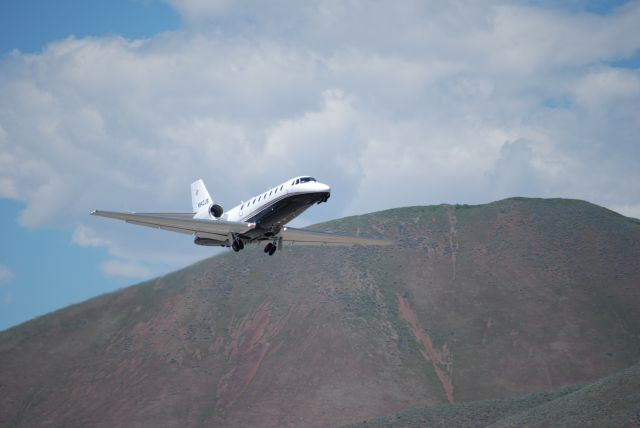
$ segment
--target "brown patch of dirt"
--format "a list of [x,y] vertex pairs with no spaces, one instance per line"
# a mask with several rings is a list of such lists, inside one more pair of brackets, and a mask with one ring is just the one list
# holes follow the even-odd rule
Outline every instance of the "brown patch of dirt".
[[223,337],[221,336],[220,336],[215,340],[217,341],[213,342],[209,348],[209,352],[213,354],[217,353],[220,350],[224,343]]
[[402,297],[398,296],[400,313],[410,326],[413,333],[416,339],[424,348],[421,352],[426,361],[431,363],[440,381],[447,398],[450,403],[454,403],[454,388],[452,383],[453,367],[453,357],[445,342],[441,350],[436,349],[433,345],[432,341],[427,332],[419,325],[416,313],[409,304],[408,300]]

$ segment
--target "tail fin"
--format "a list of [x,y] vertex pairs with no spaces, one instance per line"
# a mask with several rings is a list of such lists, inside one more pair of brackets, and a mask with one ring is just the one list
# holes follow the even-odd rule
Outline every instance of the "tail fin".
[[199,212],[203,207],[207,207],[212,204],[213,204],[213,200],[209,194],[201,178],[191,184],[191,188],[192,204],[193,212]]

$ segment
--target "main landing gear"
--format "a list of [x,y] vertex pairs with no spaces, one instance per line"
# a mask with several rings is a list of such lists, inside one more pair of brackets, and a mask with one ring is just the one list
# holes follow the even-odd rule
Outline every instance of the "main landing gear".
[[269,256],[272,256],[275,252],[277,250],[277,246],[273,243],[269,243],[265,246],[264,251],[264,252],[269,254]]
[[233,242],[231,246],[233,250],[233,251],[238,252],[243,249],[244,249],[244,244],[242,240],[238,238],[236,238]]

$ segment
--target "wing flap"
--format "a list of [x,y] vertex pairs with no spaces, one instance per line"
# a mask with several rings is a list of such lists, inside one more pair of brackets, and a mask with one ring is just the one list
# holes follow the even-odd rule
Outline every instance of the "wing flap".
[[196,212],[163,212],[159,213],[137,213],[135,214],[144,215],[154,216],[165,217],[178,218],[191,219],[195,216]]
[[234,222],[219,220],[211,220],[195,219],[188,217],[188,213],[130,213],[107,211],[100,211],[96,210],[91,213],[93,215],[122,220],[126,222],[138,225],[157,228],[170,231],[189,234],[200,233],[208,233],[226,236],[230,233],[245,233],[255,228],[255,223]]
[[282,238],[284,243],[303,245],[336,246],[365,245],[384,246],[393,244],[393,242],[386,240],[360,237],[310,230],[285,227],[279,232],[278,236]]

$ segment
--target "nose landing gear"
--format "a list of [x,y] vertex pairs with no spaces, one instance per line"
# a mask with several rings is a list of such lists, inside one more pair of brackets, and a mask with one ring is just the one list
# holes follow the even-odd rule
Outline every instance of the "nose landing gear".
[[330,193],[328,192],[326,193],[325,193],[317,203],[318,204],[322,203],[327,202],[330,197]]

